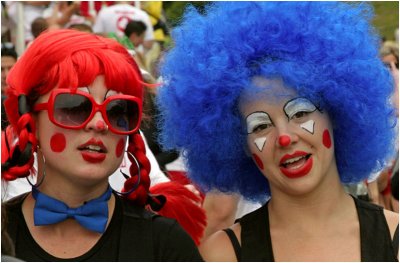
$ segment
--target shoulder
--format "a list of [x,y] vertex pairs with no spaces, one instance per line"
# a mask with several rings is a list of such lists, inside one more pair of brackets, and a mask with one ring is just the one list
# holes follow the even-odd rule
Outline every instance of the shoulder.
[[124,216],[124,222],[125,229],[121,230],[125,232],[131,232],[133,236],[139,236],[143,237],[143,242],[150,242],[146,245],[153,247],[153,252],[154,258],[158,261],[203,261],[194,242],[188,234],[183,229],[176,220],[160,216],[141,207],[135,206],[123,200],[124,208],[123,214]]
[[239,219],[238,220],[241,224],[245,224],[248,223],[253,224],[254,221],[259,220],[263,220],[267,215],[268,214],[267,203],[259,207],[253,211],[247,214],[246,214]]
[[155,250],[156,257],[163,261],[203,261],[203,260],[192,238],[187,233],[179,224],[175,219],[168,218],[159,216],[153,218],[153,238],[156,251]]
[[[203,242],[200,244],[199,249],[200,253],[205,261],[237,261],[236,255],[231,241],[226,232],[221,230],[213,234]],[[239,223],[235,223],[231,228],[234,232],[240,243],[240,237],[241,227]]]
[[157,217],[153,217],[152,224],[153,235],[155,240],[160,244],[167,245],[171,247],[173,246],[182,247],[195,247],[194,241],[191,238],[187,233],[179,224],[175,219],[168,218],[160,216],[155,216]]

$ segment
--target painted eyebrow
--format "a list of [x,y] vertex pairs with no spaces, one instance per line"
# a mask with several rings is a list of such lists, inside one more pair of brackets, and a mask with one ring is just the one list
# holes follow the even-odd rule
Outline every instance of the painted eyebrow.
[[318,109],[317,108],[311,101],[307,99],[302,97],[298,97],[288,101],[285,105],[283,109],[285,113],[289,120],[298,112],[302,111],[307,112],[313,112]]
[[272,124],[272,122],[268,113],[260,111],[259,111],[249,114],[246,118],[246,122],[247,132],[248,134],[252,133],[253,128],[257,125],[264,123]]

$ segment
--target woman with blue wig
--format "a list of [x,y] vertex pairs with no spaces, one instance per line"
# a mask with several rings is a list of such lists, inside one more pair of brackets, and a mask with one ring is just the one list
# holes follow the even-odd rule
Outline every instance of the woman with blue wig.
[[393,82],[390,73],[381,61],[378,54],[379,37],[370,24],[374,12],[368,4],[327,2],[217,2],[206,7],[204,14],[200,14],[193,8],[188,9],[181,24],[172,34],[176,45],[167,55],[162,68],[165,84],[158,92],[162,115],[162,141],[166,147],[184,150],[191,179],[206,191],[216,189],[228,193],[240,193],[249,200],[260,201],[270,199],[264,206],[240,219],[231,228],[216,232],[200,246],[203,259],[211,261],[397,261],[398,249],[398,215],[347,194],[344,190],[342,183],[358,182],[385,167],[395,145],[395,123],[390,98],[393,91]]

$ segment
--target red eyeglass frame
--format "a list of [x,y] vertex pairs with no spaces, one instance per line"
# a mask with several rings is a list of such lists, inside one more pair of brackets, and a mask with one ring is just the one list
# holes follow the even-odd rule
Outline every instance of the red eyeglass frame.
[[[48,101],[44,103],[39,103],[33,106],[33,111],[40,111],[47,110],[48,114],[48,117],[52,123],[62,128],[78,130],[84,128],[91,120],[97,111],[100,111],[104,120],[108,126],[109,130],[116,134],[127,135],[137,132],[140,126],[142,114],[142,100],[134,96],[130,95],[119,94],[108,97],[99,105],[89,93],[76,90],[77,91],[72,93],[70,89],[54,89],[51,93]],[[54,117],[54,104],[56,97],[60,94],[74,94],[81,95],[87,98],[92,104],[92,111],[87,119],[83,123],[78,126],[71,126],[62,124],[57,122]],[[111,124],[108,118],[106,111],[106,107],[109,102],[119,99],[133,101],[137,106],[139,111],[137,118],[137,123],[134,129],[126,132],[115,129]]]

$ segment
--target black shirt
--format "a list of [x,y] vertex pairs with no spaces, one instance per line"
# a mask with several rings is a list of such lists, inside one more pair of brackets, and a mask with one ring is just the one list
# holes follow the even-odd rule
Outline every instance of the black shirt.
[[16,257],[26,261],[203,261],[193,241],[175,220],[155,215],[144,209],[130,204],[116,196],[116,203],[114,212],[110,222],[106,230],[100,239],[89,251],[78,257],[65,259],[52,256],[40,247],[33,238],[29,231],[23,216],[21,206],[27,194],[24,194],[13,199],[6,203],[7,220],[6,227],[14,243],[15,247]]
[[[381,207],[353,197],[356,207],[359,220],[361,241],[361,261],[365,262],[392,262],[397,261],[398,237],[398,229],[392,242],[390,231],[385,218],[382,207]],[[246,215],[238,220],[241,225],[241,247],[232,231],[226,230],[227,233],[232,242],[238,261],[267,262],[273,262],[274,258],[270,233],[268,210],[268,206],[266,203],[264,206]]]

